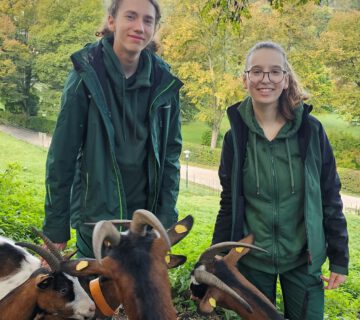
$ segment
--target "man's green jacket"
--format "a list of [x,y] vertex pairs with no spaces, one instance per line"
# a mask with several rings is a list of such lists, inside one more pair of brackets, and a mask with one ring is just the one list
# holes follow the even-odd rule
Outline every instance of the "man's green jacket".
[[[66,242],[70,237],[70,218],[72,227],[76,229],[85,228],[83,223],[114,219],[130,219],[132,213],[127,213],[121,173],[115,155],[115,134],[108,105],[107,83],[102,56],[102,41],[87,46],[72,55],[73,68],[66,82],[61,103],[61,109],[49,151],[46,166],[46,192],[44,232],[55,243]],[[149,118],[150,135],[147,153],[148,204],[147,209],[153,212],[167,228],[177,221],[178,214],[175,207],[179,188],[179,159],[182,143],[180,129],[179,90],[183,83],[170,73],[169,68],[157,55],[151,53],[152,69],[152,88],[150,97]]]

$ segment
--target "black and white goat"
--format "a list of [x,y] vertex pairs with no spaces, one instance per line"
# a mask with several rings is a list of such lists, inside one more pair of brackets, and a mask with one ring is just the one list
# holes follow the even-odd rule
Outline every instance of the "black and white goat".
[[[254,239],[251,234],[238,242],[227,242],[215,244],[206,250],[200,257],[192,273],[190,287],[193,299],[198,301],[200,313],[211,313],[217,305],[218,306],[235,311],[239,315],[245,320],[284,320],[283,316],[277,311],[275,307],[262,292],[261,292],[242,275],[237,268],[237,261],[251,249],[255,250],[266,251],[258,247],[252,245]],[[218,255],[219,253],[231,249],[228,254],[223,257]]]
[[49,264],[51,271],[41,268],[40,260],[9,239],[0,236],[0,319],[8,320],[11,319],[24,320],[33,319],[37,314],[50,315],[61,318],[82,319],[90,319],[94,316],[95,306],[93,302],[82,288],[77,278],[64,273],[58,268],[54,268],[54,264],[50,261],[47,251],[41,247],[30,244],[21,243],[21,245],[33,248],[33,246],[43,249],[42,256]]

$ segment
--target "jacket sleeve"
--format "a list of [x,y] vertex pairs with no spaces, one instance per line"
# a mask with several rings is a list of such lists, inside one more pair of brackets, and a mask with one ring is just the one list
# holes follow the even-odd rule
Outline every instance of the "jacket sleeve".
[[343,206],[340,194],[341,185],[339,177],[337,173],[335,159],[333,153],[332,148],[325,132],[321,125],[319,133],[322,160],[321,183],[322,198],[323,208],[325,237],[327,242],[327,254],[330,264],[330,271],[342,274],[348,274],[349,253],[347,225],[345,217],[343,213]]
[[49,237],[52,241],[58,243],[65,242],[70,239],[70,201],[72,185],[75,173],[76,163],[83,141],[84,131],[85,133],[88,105],[88,98],[82,81],[78,74],[73,70],[69,75],[66,82],[61,100],[61,108],[47,157],[46,168],[46,181],[45,218],[43,228],[44,234]]
[[223,143],[221,156],[221,160],[219,168],[219,176],[222,189],[220,203],[220,209],[216,221],[213,235],[212,244],[231,240],[232,216],[232,167],[234,154],[233,147],[232,136],[229,130],[225,135]]
[[164,225],[167,228],[174,224],[178,219],[178,213],[176,206],[179,191],[180,173],[180,164],[179,160],[182,148],[181,125],[180,117],[179,96],[178,95],[172,99],[171,106],[169,129],[164,162],[164,167],[162,177],[162,182],[159,193],[159,198],[157,210],[157,216]]

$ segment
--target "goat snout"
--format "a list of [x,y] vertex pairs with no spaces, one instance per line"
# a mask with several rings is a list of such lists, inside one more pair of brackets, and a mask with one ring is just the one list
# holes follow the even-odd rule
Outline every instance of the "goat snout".
[[89,305],[87,310],[84,308],[72,317],[71,319],[86,320],[94,319],[95,315],[96,307],[94,303],[92,301]]
[[83,305],[81,309],[71,318],[73,319],[84,320],[93,319],[95,315],[96,307],[95,303],[91,300],[90,300],[87,305],[88,306]]

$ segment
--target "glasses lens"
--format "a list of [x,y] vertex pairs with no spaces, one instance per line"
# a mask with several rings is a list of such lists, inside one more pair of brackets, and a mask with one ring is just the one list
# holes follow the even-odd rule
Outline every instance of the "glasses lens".
[[275,84],[279,83],[283,80],[285,72],[284,71],[279,69],[280,70],[275,69],[269,72],[265,72],[261,70],[253,69],[255,70],[249,70],[248,73],[250,81],[254,82],[255,83],[262,81],[266,75],[268,76],[270,81]]
[[251,70],[248,72],[250,81],[254,82],[256,82],[254,83],[259,82],[263,79],[264,75],[263,71],[262,70],[258,70],[254,69],[255,70]]
[[281,70],[273,70],[269,72],[269,80],[274,83],[279,83],[283,80],[284,76],[284,72]]

